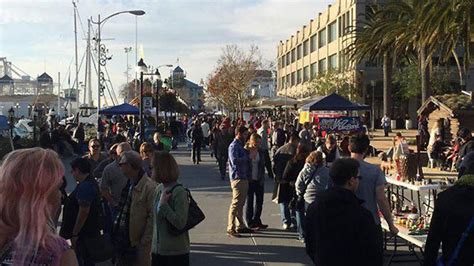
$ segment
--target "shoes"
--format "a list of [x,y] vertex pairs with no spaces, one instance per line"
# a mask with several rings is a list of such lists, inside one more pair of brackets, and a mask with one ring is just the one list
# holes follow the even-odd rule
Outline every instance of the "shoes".
[[285,230],[290,230],[290,225],[285,223],[286,224],[283,224],[282,228]]
[[268,225],[260,223],[261,224],[254,224],[251,226],[250,226],[252,230],[263,230],[268,228]]
[[237,229],[237,233],[242,233],[247,234],[254,233],[255,231],[249,228],[244,227],[244,228]]
[[229,231],[227,231],[227,236],[229,237],[233,237],[237,238],[241,237],[241,235],[235,231],[233,230]]
[[298,241],[302,243],[305,243],[305,239],[301,237],[298,237]]

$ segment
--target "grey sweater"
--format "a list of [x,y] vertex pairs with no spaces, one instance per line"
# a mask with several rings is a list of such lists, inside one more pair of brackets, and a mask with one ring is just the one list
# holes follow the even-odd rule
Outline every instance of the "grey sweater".
[[316,200],[317,195],[328,188],[329,176],[329,168],[322,166],[316,168],[316,166],[312,164],[305,163],[304,167],[300,172],[296,181],[295,185],[296,193],[298,197],[303,197],[306,203],[309,204]]

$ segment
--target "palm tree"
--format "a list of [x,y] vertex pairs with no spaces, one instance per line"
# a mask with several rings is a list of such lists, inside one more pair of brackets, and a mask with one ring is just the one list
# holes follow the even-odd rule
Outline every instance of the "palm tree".
[[396,39],[388,36],[380,26],[382,23],[383,19],[380,15],[380,6],[376,5],[372,5],[366,15],[367,20],[359,26],[350,28],[349,39],[350,43],[345,52],[349,55],[349,59],[357,64],[365,60],[371,62],[383,64],[383,110],[384,114],[391,113],[390,99],[391,91],[393,67],[393,58]]

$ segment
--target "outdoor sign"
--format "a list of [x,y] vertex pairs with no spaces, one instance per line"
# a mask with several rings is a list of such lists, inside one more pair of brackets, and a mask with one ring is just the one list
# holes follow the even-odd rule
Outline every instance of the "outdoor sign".
[[341,117],[337,118],[319,118],[319,122],[320,130],[323,131],[333,132],[348,131],[358,131],[362,128],[361,124],[360,119],[359,117]]
[[145,109],[152,109],[152,97],[143,97],[144,110]]

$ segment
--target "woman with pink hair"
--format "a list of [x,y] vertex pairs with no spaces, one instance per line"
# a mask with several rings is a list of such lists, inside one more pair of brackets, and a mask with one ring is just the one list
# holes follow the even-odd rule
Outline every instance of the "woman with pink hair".
[[64,168],[57,154],[53,151],[40,148],[34,148],[14,151],[8,154],[0,168],[0,265],[26,265],[30,266],[45,265],[69,265],[74,266],[78,264],[75,254],[66,241],[55,233],[55,223],[54,219],[60,207],[61,199],[60,188],[63,182]]

